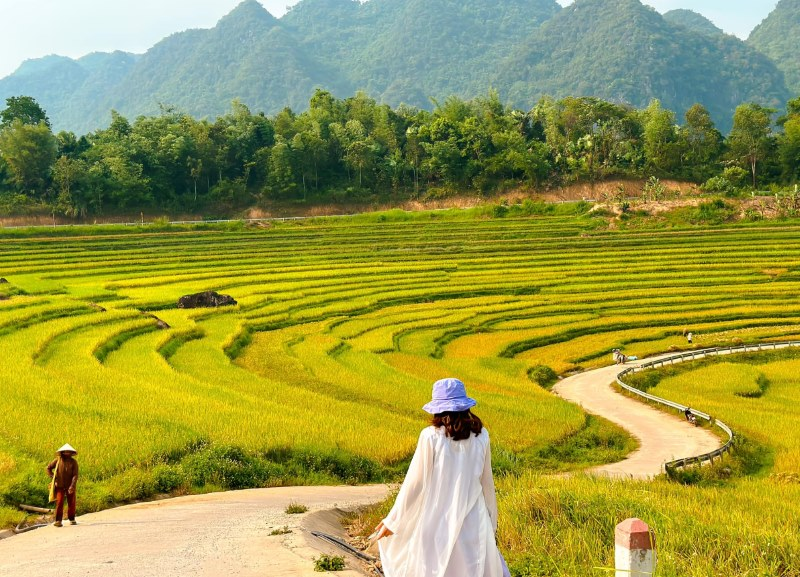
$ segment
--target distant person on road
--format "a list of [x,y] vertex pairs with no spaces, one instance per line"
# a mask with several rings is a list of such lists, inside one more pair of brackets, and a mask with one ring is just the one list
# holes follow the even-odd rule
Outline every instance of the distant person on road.
[[437,381],[433,386],[432,401],[422,408],[433,416],[432,424],[421,432],[413,459],[391,512],[376,528],[373,538],[379,541],[383,569],[386,577],[511,577],[496,544],[497,508],[492,472],[489,435],[481,420],[469,410],[476,405],[476,400],[467,397],[464,383],[457,379],[450,378]]
[[78,462],[73,458],[78,452],[69,444],[65,444],[57,452],[58,457],[48,464],[47,471],[52,480],[50,487],[50,501],[56,501],[56,520],[53,526],[62,527],[64,503],[65,497],[68,505],[68,519],[71,525],[76,525],[76,489],[79,473]]

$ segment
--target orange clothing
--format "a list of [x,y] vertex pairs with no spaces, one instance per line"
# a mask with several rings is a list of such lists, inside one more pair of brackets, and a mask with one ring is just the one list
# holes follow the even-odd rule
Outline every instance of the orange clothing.
[[64,501],[67,500],[67,511],[69,521],[74,521],[76,516],[76,492],[69,493],[67,489],[56,489],[56,521],[61,522],[63,518]]

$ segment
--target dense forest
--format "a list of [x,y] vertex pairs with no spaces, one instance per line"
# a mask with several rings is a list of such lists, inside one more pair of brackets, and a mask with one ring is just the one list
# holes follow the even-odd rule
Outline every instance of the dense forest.
[[341,99],[362,91],[381,103],[397,107],[404,104],[430,110],[449,96],[471,99],[495,88],[505,104],[525,109],[545,95],[557,98],[590,96],[643,109],[655,97],[669,110],[684,111],[697,102],[706,107],[718,128],[727,135],[734,110],[743,101],[778,108],[800,91],[800,65],[792,42],[800,32],[800,0],[783,0],[747,42],[726,34],[696,12],[681,10],[661,14],[637,0],[576,0],[566,8],[551,0],[301,0],[281,18],[274,18],[257,0],[246,0],[210,29],[189,30],[166,37],[141,56],[120,52],[91,54],[76,60],[55,55],[25,62],[14,74],[0,80],[0,102],[11,96],[30,95],[47,110],[55,129],[86,133],[108,126],[112,108],[129,118],[159,114],[161,104],[174,106],[198,118],[224,116],[234,98],[253,109],[275,116],[285,105],[301,113],[318,87]]
[[781,0],[771,14],[760,25],[755,28],[748,39],[748,43],[770,58],[784,74],[787,87],[794,92],[800,91],[800,61],[797,54],[797,40],[800,33],[800,0]]
[[504,106],[496,92],[468,101],[452,96],[431,110],[383,105],[361,93],[343,100],[318,89],[304,112],[298,114],[287,108],[273,116],[253,112],[236,100],[230,111],[211,122],[165,107],[160,114],[130,120],[113,111],[110,127],[80,137],[70,132],[53,133],[47,114],[33,97],[10,97],[0,115],[0,211],[7,214],[46,210],[74,217],[133,211],[214,211],[227,214],[238,208],[275,202],[356,202],[379,198],[439,197],[466,191],[493,192],[514,188],[553,186],[576,181],[596,181],[612,177],[675,178],[697,181],[708,191],[733,194],[738,190],[795,185],[800,171],[800,98],[789,101],[784,114],[750,102],[736,107],[729,136],[723,137],[703,105],[692,105],[680,120],[655,99],[644,110],[587,97],[543,98],[528,112]]

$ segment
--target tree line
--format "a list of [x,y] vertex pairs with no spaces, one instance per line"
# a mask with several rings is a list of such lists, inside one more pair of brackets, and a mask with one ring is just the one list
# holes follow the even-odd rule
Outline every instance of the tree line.
[[751,102],[736,108],[731,132],[724,138],[702,104],[691,106],[679,124],[675,114],[654,100],[643,110],[588,97],[544,98],[527,112],[506,107],[495,92],[468,101],[452,96],[429,111],[411,107],[383,105],[361,93],[343,100],[317,89],[306,112],[298,114],[287,108],[272,117],[253,112],[236,100],[229,112],[213,121],[197,119],[165,105],[158,116],[139,116],[133,122],[112,110],[110,127],[81,136],[68,132],[53,133],[46,113],[31,96],[10,97],[0,115],[0,210],[9,214],[41,209],[74,217],[133,211],[227,211],[270,202],[353,202],[376,198],[436,197],[465,191],[494,192],[513,187],[557,186],[569,182],[652,176],[694,181],[715,192],[732,192],[738,189],[797,184],[800,168],[800,98],[789,101],[784,114]]

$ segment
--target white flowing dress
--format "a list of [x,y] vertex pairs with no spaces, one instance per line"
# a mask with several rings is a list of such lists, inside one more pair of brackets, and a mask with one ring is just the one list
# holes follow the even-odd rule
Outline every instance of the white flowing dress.
[[382,564],[386,577],[504,577],[503,563],[495,541],[497,522],[497,506],[491,467],[491,457],[488,431],[484,428],[480,435],[457,441],[446,436],[444,429],[430,426],[421,432],[415,454],[395,504],[383,523],[394,534],[379,541]]

